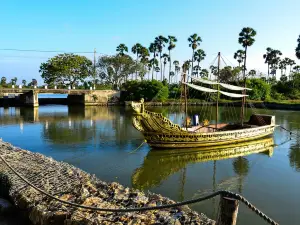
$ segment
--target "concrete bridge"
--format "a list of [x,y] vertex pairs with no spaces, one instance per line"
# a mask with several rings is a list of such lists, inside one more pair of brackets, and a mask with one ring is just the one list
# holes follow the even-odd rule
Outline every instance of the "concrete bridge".
[[38,97],[38,93],[59,94],[68,94],[68,104],[78,104],[88,106],[101,105],[105,105],[111,102],[117,102],[120,97],[120,92],[112,90],[83,90],[77,89],[79,90],[71,89],[73,90],[63,89],[31,89],[11,88],[7,89],[3,88],[5,89],[0,89],[0,94],[6,99],[11,95],[13,95],[17,98],[21,105],[28,106],[37,107],[39,106]]

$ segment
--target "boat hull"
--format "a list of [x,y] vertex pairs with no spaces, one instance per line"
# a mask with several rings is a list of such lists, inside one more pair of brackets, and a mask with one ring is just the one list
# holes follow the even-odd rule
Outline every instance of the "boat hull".
[[194,148],[208,146],[214,146],[231,144],[249,141],[272,135],[275,128],[275,116],[267,115],[253,114],[248,122],[243,125],[226,125],[216,130],[209,130],[209,132],[204,132],[198,129],[198,131],[191,131],[181,127],[177,124],[172,123],[170,120],[159,113],[152,112],[145,110],[143,102],[139,103],[131,103],[136,114],[133,119],[133,126],[143,134],[147,143],[154,148],[162,148],[166,149],[175,148]]

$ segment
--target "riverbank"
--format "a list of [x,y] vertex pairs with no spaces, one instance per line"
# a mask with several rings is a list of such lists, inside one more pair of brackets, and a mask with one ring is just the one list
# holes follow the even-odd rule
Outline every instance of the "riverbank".
[[[32,152],[15,147],[7,143],[0,141],[0,153],[11,166],[19,173],[39,188],[62,200],[78,204],[102,208],[111,208],[118,209],[161,205],[175,203],[174,201],[160,195],[152,193],[145,193],[131,188],[127,188],[115,182],[109,183],[102,181],[94,176],[63,162],[58,162],[41,154]],[[0,178],[1,196],[8,198],[21,211],[25,214],[33,224],[77,225],[88,224],[178,224],[212,224],[215,223],[203,214],[199,214],[193,211],[187,206],[168,209],[141,212],[121,213],[99,212],[89,212],[78,208],[70,207],[42,194],[30,186],[26,184],[1,161],[0,166]]]
[[[287,110],[300,110],[300,103],[299,101],[293,102],[280,102],[282,103],[277,102],[273,102],[253,101],[250,101],[246,102],[246,107],[252,108],[264,108],[268,109]],[[156,102],[152,101],[154,102],[144,102],[145,106],[177,106],[184,105],[184,103],[179,101],[174,101]],[[186,102],[190,106],[206,106],[210,105],[212,106],[216,104],[215,102],[192,101],[191,101]],[[241,102],[225,101],[221,101],[220,103],[219,101],[219,106],[232,106],[237,107],[241,106]],[[125,106],[130,106],[131,102],[132,101],[128,101],[124,102]]]

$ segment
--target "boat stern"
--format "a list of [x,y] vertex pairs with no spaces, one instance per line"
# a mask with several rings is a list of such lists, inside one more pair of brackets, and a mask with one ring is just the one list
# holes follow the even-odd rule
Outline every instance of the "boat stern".
[[275,121],[275,117],[274,115],[258,114],[252,114],[250,118],[248,123],[252,125],[263,126],[267,125],[276,126]]

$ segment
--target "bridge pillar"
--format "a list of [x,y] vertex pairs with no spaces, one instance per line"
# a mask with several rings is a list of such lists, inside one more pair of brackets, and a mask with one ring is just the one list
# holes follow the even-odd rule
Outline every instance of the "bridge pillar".
[[27,106],[38,107],[39,106],[38,99],[38,93],[34,91],[31,91],[21,94],[19,99],[20,99],[21,104],[25,105],[23,106]]

